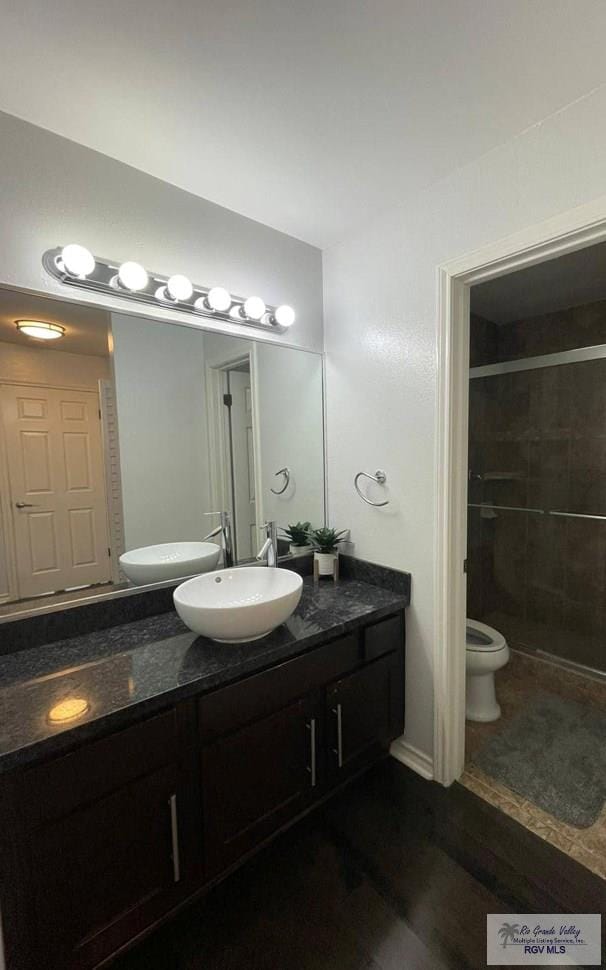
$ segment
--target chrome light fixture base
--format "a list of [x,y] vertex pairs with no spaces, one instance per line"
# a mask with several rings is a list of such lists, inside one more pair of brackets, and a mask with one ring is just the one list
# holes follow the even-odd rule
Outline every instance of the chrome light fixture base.
[[118,281],[119,263],[96,257],[94,269],[86,276],[70,275],[61,258],[62,246],[45,251],[42,258],[42,264],[47,273],[64,284],[140,304],[179,311],[199,317],[243,325],[266,331],[285,333],[289,328],[280,325],[276,320],[277,307],[268,305],[262,319],[258,320],[245,316],[244,305],[247,298],[231,295],[231,306],[225,310],[214,310],[208,302],[208,294],[212,288],[193,284],[193,291],[187,300],[174,300],[160,294],[167,294],[166,285],[170,277],[148,271],[148,284],[144,289],[130,290]]

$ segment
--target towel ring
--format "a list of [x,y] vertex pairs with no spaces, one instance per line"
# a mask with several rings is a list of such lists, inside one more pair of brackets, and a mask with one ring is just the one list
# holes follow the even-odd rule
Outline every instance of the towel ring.
[[389,504],[389,500],[378,502],[374,502],[367,498],[360,490],[358,483],[359,477],[365,477],[378,484],[385,484],[387,477],[385,472],[381,470],[377,470],[374,475],[370,475],[364,472],[358,472],[354,479],[354,487],[359,497],[367,504],[374,507],[382,507]]
[[269,488],[271,492],[276,495],[280,495],[284,493],[288,487],[290,483],[290,471],[288,467],[284,467],[276,472],[274,476],[284,475],[284,484],[282,488],[277,490],[273,488]]

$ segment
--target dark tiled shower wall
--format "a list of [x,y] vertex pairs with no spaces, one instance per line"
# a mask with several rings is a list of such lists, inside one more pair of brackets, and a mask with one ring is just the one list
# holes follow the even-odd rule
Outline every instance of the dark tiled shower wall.
[[[543,650],[606,671],[606,522],[558,517],[545,513],[559,511],[606,515],[606,360],[595,360],[470,380],[469,464],[472,477],[469,488],[469,502],[543,509],[543,513],[468,509],[468,615],[499,628],[514,645]],[[606,304],[601,305],[606,319]]]
[[547,354],[606,343],[606,301],[601,301],[518,321],[498,325],[491,321],[471,313],[470,363],[472,367],[492,363]]

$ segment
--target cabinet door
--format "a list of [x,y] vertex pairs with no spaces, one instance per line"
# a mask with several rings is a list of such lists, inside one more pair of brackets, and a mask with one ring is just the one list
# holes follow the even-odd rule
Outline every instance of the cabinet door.
[[327,690],[326,731],[328,750],[329,778],[334,783],[359,769],[376,758],[403,729],[403,684],[402,651],[396,651],[383,657],[336,682]]
[[267,717],[255,721],[212,743],[205,745],[202,750],[202,789],[204,825],[205,864],[208,876],[223,870],[301,811],[312,798],[317,783],[316,754],[318,739],[318,722],[308,699],[301,699]]
[[30,911],[28,919],[31,967],[87,968],[95,965],[156,920],[175,903],[178,896],[182,862],[178,838],[179,800],[177,773],[174,768],[160,771],[130,784],[97,801],[79,807],[69,815],[51,821],[30,833],[27,847],[30,867]]

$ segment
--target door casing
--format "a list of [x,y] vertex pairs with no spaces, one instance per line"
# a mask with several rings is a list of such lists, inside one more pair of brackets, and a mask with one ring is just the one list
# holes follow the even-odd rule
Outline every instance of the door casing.
[[261,474],[262,462],[257,379],[256,347],[253,346],[249,352],[225,359],[219,363],[206,366],[206,379],[211,505],[213,512],[232,509],[231,461],[228,438],[228,430],[223,399],[226,388],[225,381],[226,372],[243,363],[248,363],[251,383],[253,444],[255,464],[255,488],[257,533],[260,537],[260,526],[265,521],[264,517]]

